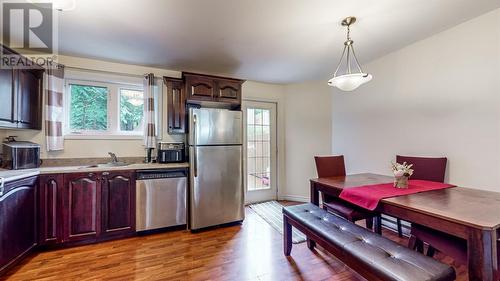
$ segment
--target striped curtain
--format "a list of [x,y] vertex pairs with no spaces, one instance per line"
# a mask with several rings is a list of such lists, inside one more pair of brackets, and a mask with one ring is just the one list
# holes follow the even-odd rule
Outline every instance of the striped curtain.
[[144,144],[146,148],[154,148],[156,145],[156,134],[155,113],[154,86],[155,78],[153,73],[145,75],[144,86],[144,100],[145,98],[144,107],[144,127],[145,131],[144,140]]
[[63,130],[63,122],[64,118],[63,103],[64,77],[64,66],[59,64],[56,67],[48,68],[44,75],[46,96],[45,103],[45,130],[47,151],[56,151],[64,149]]

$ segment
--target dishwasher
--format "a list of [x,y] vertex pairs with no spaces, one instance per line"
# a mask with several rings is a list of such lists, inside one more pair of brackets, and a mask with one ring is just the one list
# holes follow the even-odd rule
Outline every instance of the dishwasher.
[[146,231],[182,225],[186,225],[186,209],[187,199],[186,195],[187,189],[187,169],[157,169],[153,170],[138,170],[136,173],[136,232]]

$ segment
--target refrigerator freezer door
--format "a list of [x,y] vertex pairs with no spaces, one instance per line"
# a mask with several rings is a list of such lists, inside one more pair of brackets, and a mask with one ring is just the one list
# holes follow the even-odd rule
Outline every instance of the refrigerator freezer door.
[[221,145],[242,144],[242,111],[231,111],[226,109],[204,108],[194,109],[196,108],[191,108],[189,112],[189,124],[190,128],[189,141],[189,145]]
[[[211,226],[244,220],[244,195],[242,179],[242,146],[200,146],[196,147],[190,146],[190,154],[192,166],[190,170],[191,179],[190,190],[190,228],[194,230]],[[197,157],[196,161],[193,157]]]

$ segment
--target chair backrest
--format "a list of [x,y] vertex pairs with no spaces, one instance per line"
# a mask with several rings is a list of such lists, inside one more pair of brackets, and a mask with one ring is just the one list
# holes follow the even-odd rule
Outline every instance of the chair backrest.
[[345,169],[344,158],[343,154],[339,156],[315,156],[315,159],[318,177],[326,177],[345,176],[346,174]]
[[422,157],[404,156],[396,155],[396,163],[401,163],[405,162],[409,164],[413,164],[414,172],[410,179],[425,180],[439,182],[444,182],[445,178],[447,159],[446,157],[433,158],[431,157]]

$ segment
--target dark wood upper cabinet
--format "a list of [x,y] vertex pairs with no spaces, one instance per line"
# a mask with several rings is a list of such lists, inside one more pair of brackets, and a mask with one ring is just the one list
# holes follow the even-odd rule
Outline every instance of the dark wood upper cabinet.
[[102,172],[102,185],[101,189],[102,193],[102,230],[101,237],[131,234],[135,233],[135,178],[133,172]]
[[2,106],[0,106],[0,126],[9,127],[15,125],[15,118],[16,110],[15,112],[16,104],[16,96],[14,84],[14,71],[11,69],[0,69],[0,99],[2,102]]
[[40,245],[55,244],[62,242],[62,226],[61,219],[62,221],[61,195],[64,183],[62,174],[54,174],[52,175],[42,175],[39,179],[39,188],[38,195],[39,199],[38,226],[38,240]]
[[188,73],[183,73],[187,95],[187,103],[200,104],[204,102],[210,102],[221,103],[222,107],[239,108],[241,104],[243,80],[207,75]]
[[4,189],[0,194],[0,273],[13,265],[30,252],[37,244],[36,228],[37,210],[36,191],[37,181],[37,177],[31,177],[7,183]]
[[188,99],[212,101],[214,96],[215,89],[213,88],[215,87],[213,79],[207,77],[187,74],[185,76],[186,92],[187,90]]
[[[0,108],[0,127],[26,129],[33,129],[40,130],[42,126],[42,117],[43,77],[44,69],[40,68],[22,69],[24,68],[15,68],[11,69],[0,69],[0,99],[2,102]],[[14,55],[19,55],[10,49],[0,45],[7,54]]]
[[186,101],[185,88],[182,79],[178,79],[174,78],[164,77],[164,83],[166,87],[167,93],[167,109],[168,131],[169,134],[182,134],[186,133]]
[[242,83],[239,81],[219,79],[216,82],[216,96],[218,101],[221,102],[227,102],[232,103],[241,104],[241,93]]
[[101,211],[101,184],[96,174],[92,173],[77,173],[73,174],[68,174],[64,175],[63,210],[63,238],[64,242],[68,242],[92,239],[96,239],[100,233]]
[[36,129],[41,130],[42,109],[43,77],[43,72],[38,70],[24,69],[20,69],[18,72],[18,80],[17,84],[18,88],[18,128]]

